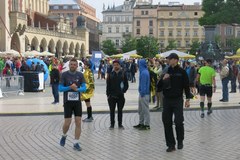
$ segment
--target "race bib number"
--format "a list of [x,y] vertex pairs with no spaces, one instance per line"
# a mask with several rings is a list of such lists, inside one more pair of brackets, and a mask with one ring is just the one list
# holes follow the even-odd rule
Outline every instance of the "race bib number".
[[70,101],[79,101],[79,93],[77,92],[68,92],[67,100]]

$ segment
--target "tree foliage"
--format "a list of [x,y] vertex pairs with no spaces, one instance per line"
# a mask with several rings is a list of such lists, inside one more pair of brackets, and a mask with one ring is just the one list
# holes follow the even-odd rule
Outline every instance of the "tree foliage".
[[102,42],[102,44],[101,48],[104,53],[108,55],[113,55],[117,53],[117,50],[113,41],[109,40],[106,40]]
[[137,53],[145,58],[151,58],[155,57],[155,56],[159,51],[159,46],[158,39],[154,38],[155,37],[142,36],[141,38],[137,40]]
[[200,46],[200,42],[196,41],[193,41],[190,47],[191,47],[190,52],[190,54],[195,55],[197,54],[195,53],[199,50]]
[[137,41],[136,38],[131,37],[127,37],[123,42],[122,40],[122,49],[123,53],[125,53],[136,49],[137,45]]
[[238,0],[226,0],[228,1],[222,0],[203,0],[202,5],[202,9],[204,12],[204,16],[199,19],[199,24],[202,25],[213,25],[225,23],[226,24],[240,23],[240,12],[239,14],[240,1]]
[[166,51],[170,50],[177,49],[177,45],[175,40],[169,40],[168,42],[168,46],[166,47]]
[[229,39],[229,44],[231,48],[233,53],[237,53],[236,52],[240,47],[240,38],[231,38],[233,39]]

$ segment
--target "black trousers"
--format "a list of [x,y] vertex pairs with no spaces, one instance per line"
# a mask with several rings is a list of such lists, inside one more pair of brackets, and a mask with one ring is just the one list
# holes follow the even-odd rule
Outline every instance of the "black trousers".
[[122,125],[122,111],[125,103],[125,99],[124,96],[117,97],[113,97],[111,95],[108,99],[108,101],[110,112],[110,122],[113,127],[115,123],[115,112],[116,106],[117,104],[118,114],[118,125]]
[[173,113],[174,115],[174,120],[177,138],[178,143],[182,143],[184,139],[184,127],[183,120],[184,122],[183,109],[183,98],[178,98],[172,99],[163,98],[163,106],[162,119],[164,126],[164,130],[165,134],[166,144],[168,147],[172,147],[176,144],[173,132]]

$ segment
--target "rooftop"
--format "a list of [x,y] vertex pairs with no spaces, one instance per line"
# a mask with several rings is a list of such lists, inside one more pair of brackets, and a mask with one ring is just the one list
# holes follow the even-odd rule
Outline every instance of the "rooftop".
[[78,6],[78,3],[74,0],[49,0],[49,5],[76,5],[77,4]]

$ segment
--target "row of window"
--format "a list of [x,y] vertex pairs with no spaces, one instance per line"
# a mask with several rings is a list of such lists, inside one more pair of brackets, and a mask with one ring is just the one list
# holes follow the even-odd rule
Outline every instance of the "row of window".
[[132,21],[132,17],[130,16],[107,16],[109,17],[104,18],[104,22],[131,22]]
[[[108,33],[113,33],[113,32],[112,28],[114,27],[108,27]],[[120,27],[116,27],[115,30],[116,33],[120,33]],[[129,27],[125,27],[125,32],[128,33],[129,33]]]
[[[171,21],[168,21],[168,26],[170,27],[174,26],[174,25],[176,22],[178,27],[184,26],[182,25],[185,24],[185,26],[190,27],[191,23],[191,21],[176,21],[178,22],[173,21],[169,20]],[[161,20],[159,24],[161,28],[162,27],[166,26],[165,25],[165,21],[167,23],[167,21],[166,21]],[[193,23],[194,26],[199,26],[198,20],[194,20]],[[141,26],[141,21],[139,20],[136,21],[136,26]],[[149,20],[149,26],[153,26],[153,20]]]
[[[178,30],[175,35],[178,36],[188,36],[192,35],[190,34],[190,30],[185,30],[187,31],[183,32],[180,30]],[[174,35],[174,31],[170,30],[168,32],[168,36],[171,37],[175,36]],[[198,30],[195,30],[191,33],[193,33],[193,36],[198,36]],[[164,31],[160,31],[159,37],[160,36],[165,36],[165,32]],[[204,32],[203,33],[204,35]]]
[[60,6],[56,5],[53,5],[55,6],[50,6],[50,10],[68,10],[75,9],[79,9],[81,8],[77,5],[63,5],[65,6],[59,5]]
[[[178,36],[176,37],[180,36],[184,36],[188,37],[191,36],[190,31],[191,30],[186,30],[183,34],[182,31],[178,30],[176,34],[174,34],[174,31],[170,30],[168,32],[168,37],[171,37]],[[199,34],[198,35],[198,30],[194,30],[192,34],[194,37],[198,36]],[[141,29],[137,28],[136,30],[136,34],[139,35],[141,34]],[[164,31],[160,31],[159,37],[160,36],[162,37],[165,36],[165,32]],[[153,35],[153,28],[149,28],[149,34],[152,35]],[[204,36],[204,31],[203,34]]]
[[[179,48],[184,47],[189,48],[190,46],[191,45],[189,40],[186,40],[185,42],[185,46],[183,45],[183,41],[176,41],[177,47]],[[120,40],[118,39],[115,40],[115,44],[118,48],[120,45]],[[162,48],[166,47],[164,43],[164,41],[160,41],[160,48]]]
[[[141,13],[141,15],[148,15],[150,13],[147,11],[142,10]],[[198,12],[194,12],[194,14],[193,12],[194,16],[198,16]],[[173,16],[173,12],[169,12],[169,16]]]

